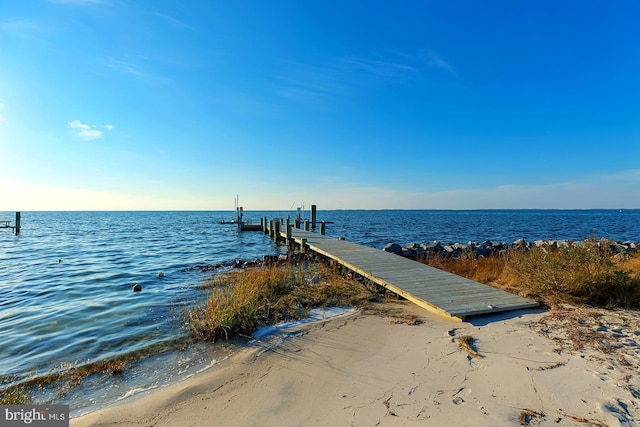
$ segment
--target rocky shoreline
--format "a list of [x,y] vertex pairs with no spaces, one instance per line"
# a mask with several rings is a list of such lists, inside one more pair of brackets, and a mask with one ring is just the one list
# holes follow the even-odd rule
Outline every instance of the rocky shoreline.
[[[411,259],[416,260],[427,257],[437,256],[455,259],[463,256],[483,257],[500,256],[511,250],[521,249],[530,250],[534,248],[543,248],[547,250],[553,250],[561,248],[569,248],[585,244],[583,240],[578,241],[566,240],[546,240],[526,241],[522,238],[510,243],[490,241],[459,243],[461,242],[445,243],[437,241],[422,243],[410,243],[404,246],[393,242],[386,244],[382,250],[388,252]],[[296,251],[291,251],[285,254],[266,255],[261,259],[246,260],[238,259],[224,263],[208,264],[199,264],[181,271],[186,272],[194,269],[203,272],[214,272],[223,269],[243,269],[265,265],[279,264],[284,265],[291,262],[298,263],[304,260],[309,255]],[[605,239],[599,239],[598,246],[604,249],[609,249],[615,256],[622,257],[630,256],[640,250],[640,242],[622,242]]]
[[[433,256],[439,256],[447,258],[458,258],[464,255],[470,255],[474,257],[488,257],[502,255],[511,250],[521,249],[528,250],[539,248],[550,250],[575,247],[586,244],[584,240],[577,241],[567,240],[546,240],[526,241],[522,238],[510,243],[490,241],[459,243],[443,243],[436,241],[421,244],[411,243],[404,246],[397,243],[389,243],[381,250],[412,259],[418,259]],[[619,242],[606,239],[601,239],[597,241],[599,247],[611,250],[616,256],[623,257],[629,256],[638,251],[640,247],[640,242]]]
[[297,263],[304,259],[306,255],[298,251],[294,251],[286,254],[272,255],[264,255],[262,259],[245,260],[239,259],[225,263],[207,264],[198,264],[192,267],[181,270],[185,272],[192,270],[197,270],[203,272],[213,272],[222,269],[244,269],[254,267],[258,267],[262,265],[271,265],[275,264],[284,265],[290,262]]

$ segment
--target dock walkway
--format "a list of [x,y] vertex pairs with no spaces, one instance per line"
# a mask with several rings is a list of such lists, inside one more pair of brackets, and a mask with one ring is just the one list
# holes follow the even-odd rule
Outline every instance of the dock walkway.
[[[334,260],[347,268],[428,310],[458,320],[462,320],[469,316],[507,311],[539,306],[537,302],[521,297],[403,257],[377,249],[292,227],[291,238],[300,246],[304,239],[306,248]],[[287,231],[280,231],[281,238],[287,238]]]

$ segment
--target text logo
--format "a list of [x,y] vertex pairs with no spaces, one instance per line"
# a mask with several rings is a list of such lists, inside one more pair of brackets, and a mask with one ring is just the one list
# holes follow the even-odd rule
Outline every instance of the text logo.
[[69,427],[69,405],[0,405],[0,426],[5,427],[24,426],[47,427]]

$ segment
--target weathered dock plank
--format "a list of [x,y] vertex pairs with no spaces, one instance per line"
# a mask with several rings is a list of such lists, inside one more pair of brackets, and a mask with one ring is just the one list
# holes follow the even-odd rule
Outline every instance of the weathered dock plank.
[[[418,262],[373,248],[294,228],[290,237],[300,245],[304,239],[309,249],[331,259],[370,280],[430,311],[458,320],[462,320],[469,316],[536,307],[537,302],[456,275]],[[280,232],[282,237],[286,239],[286,230]]]

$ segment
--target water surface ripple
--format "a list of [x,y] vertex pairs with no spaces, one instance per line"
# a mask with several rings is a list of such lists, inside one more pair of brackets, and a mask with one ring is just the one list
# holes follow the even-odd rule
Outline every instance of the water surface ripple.
[[[193,297],[194,285],[205,279],[206,274],[192,269],[194,265],[228,263],[236,259],[252,259],[281,251],[261,233],[238,234],[234,226],[218,224],[221,220],[231,218],[231,212],[22,212],[22,231],[17,237],[8,230],[0,230],[0,375],[31,375],[50,371],[63,364],[93,361],[138,351],[162,342],[173,341],[183,333],[176,319],[177,308]],[[132,283],[141,283],[144,292],[131,292]],[[11,219],[14,213],[4,213],[1,219]],[[165,277],[157,277],[161,270]]]

